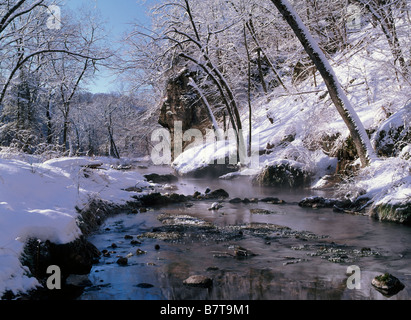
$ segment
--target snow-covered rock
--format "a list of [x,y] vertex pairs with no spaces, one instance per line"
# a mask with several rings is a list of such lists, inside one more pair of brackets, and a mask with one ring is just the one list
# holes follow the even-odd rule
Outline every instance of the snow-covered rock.
[[374,147],[381,156],[398,156],[402,149],[409,143],[411,143],[411,104],[409,104],[401,109],[386,120],[382,124],[374,134],[372,138],[372,142]]

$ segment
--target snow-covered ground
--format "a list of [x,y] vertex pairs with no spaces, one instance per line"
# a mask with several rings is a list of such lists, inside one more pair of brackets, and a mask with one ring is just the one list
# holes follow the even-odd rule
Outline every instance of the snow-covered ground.
[[[135,171],[123,171],[112,169],[116,162],[107,158],[62,158],[41,162],[32,162],[37,160],[32,158],[20,160],[0,158],[0,297],[7,291],[11,290],[15,294],[35,288],[39,284],[34,277],[30,277],[27,269],[21,265],[19,259],[27,239],[36,238],[44,241],[49,240],[56,243],[67,243],[76,239],[81,233],[77,224],[78,214],[74,207],[83,208],[92,197],[119,203],[130,200],[131,193],[121,190],[129,187],[136,186],[143,187],[149,185],[141,174]],[[101,169],[93,170],[84,167],[93,164],[102,164]]]

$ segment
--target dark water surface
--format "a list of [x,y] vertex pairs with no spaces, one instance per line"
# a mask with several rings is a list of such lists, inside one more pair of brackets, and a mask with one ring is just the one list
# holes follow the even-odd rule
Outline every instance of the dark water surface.
[[[214,201],[194,201],[192,207],[180,204],[159,208],[152,208],[143,213],[133,214],[127,212],[107,220],[99,232],[88,239],[101,250],[116,251],[108,257],[102,257],[99,264],[94,266],[89,276],[92,285],[86,288],[79,300],[231,300],[324,299],[330,300],[355,299],[395,299],[406,300],[411,297],[411,228],[395,224],[379,222],[365,216],[336,213],[329,209],[314,210],[299,207],[297,203],[304,197],[314,195],[328,196],[311,190],[281,190],[252,186],[247,177],[228,181],[216,179],[210,180],[189,179],[185,178],[174,184],[179,188],[175,192],[190,195],[197,191],[204,193],[207,187],[213,190],[224,188],[231,197],[261,198],[273,195],[287,202],[281,206],[267,203],[233,204],[225,200],[218,211],[207,210]],[[307,231],[318,236],[312,239],[296,236],[284,237],[274,233],[269,235],[247,234],[225,242],[207,238],[207,234],[194,238],[188,237],[179,242],[137,237],[163,225],[157,218],[164,213],[175,215],[190,215],[212,223],[218,227],[248,224],[254,222],[275,224],[288,227],[297,232]],[[386,271],[403,281],[405,288],[393,297],[386,297],[372,287],[371,282],[374,277]],[[184,286],[183,281],[191,275],[204,275],[214,280],[211,288],[195,288]],[[361,271],[361,289],[347,289],[347,266],[357,265]],[[240,259],[220,253],[233,253],[237,245],[245,248],[256,255]],[[129,252],[128,264],[120,267],[116,262],[119,256],[126,256]],[[251,209],[268,209],[272,214],[252,214]],[[344,259],[333,262],[331,258],[335,252],[344,253],[337,256]],[[129,235],[142,244],[131,244],[131,239],[125,239],[125,235]],[[324,248],[332,248],[333,252],[324,255]],[[155,171],[165,172],[170,169],[160,168]],[[147,253],[137,255],[137,248]],[[372,255],[360,255],[361,252],[372,252]],[[152,173],[153,169],[146,169],[142,173]],[[110,247],[114,243],[118,246],[114,249]]]

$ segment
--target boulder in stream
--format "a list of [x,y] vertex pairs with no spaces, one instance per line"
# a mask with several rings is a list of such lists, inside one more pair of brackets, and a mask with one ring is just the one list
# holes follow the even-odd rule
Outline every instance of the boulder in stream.
[[224,198],[228,198],[229,196],[228,192],[223,189],[218,189],[216,190],[215,190],[206,194],[205,197],[207,199],[215,199]]
[[148,180],[146,181],[151,181],[154,183],[160,183],[158,184],[165,183],[172,183],[178,181],[178,177],[175,176],[171,174],[160,175],[160,174],[153,173],[153,174],[144,175],[144,177]]
[[292,188],[300,188],[309,187],[311,183],[311,173],[305,170],[303,165],[297,162],[289,160],[281,160],[276,162],[271,165],[267,166],[254,178],[253,183],[262,186],[268,186]]
[[183,281],[183,284],[188,285],[186,286],[197,287],[208,288],[212,286],[213,282],[212,279],[205,276],[199,275],[193,275]]
[[373,279],[371,284],[380,292],[384,295],[389,297],[394,295],[403,290],[405,286],[404,285],[399,279],[388,273],[385,273],[385,274],[377,276]]

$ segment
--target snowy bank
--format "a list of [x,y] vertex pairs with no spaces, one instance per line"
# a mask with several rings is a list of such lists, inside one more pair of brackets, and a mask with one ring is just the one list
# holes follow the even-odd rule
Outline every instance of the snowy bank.
[[[43,241],[48,240],[57,244],[64,244],[76,240],[81,234],[77,221],[79,215],[74,207],[84,208],[91,199],[99,199],[117,203],[124,203],[130,199],[131,194],[123,189],[134,186],[143,187],[149,185],[141,174],[135,171],[120,171],[112,168],[113,160],[106,158],[91,159],[87,158],[64,158],[54,159],[41,163],[29,163],[24,161],[0,158],[0,297],[7,291],[11,291],[15,294],[33,289],[38,285],[37,280],[30,276],[27,268],[20,264],[20,256],[27,240],[33,238]],[[98,169],[89,169],[98,165]]]

